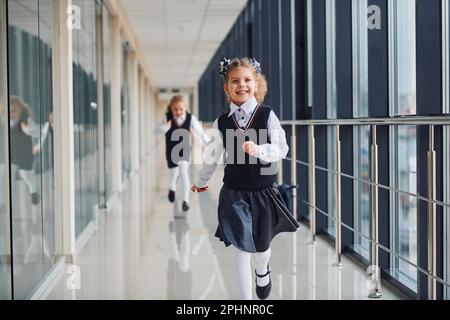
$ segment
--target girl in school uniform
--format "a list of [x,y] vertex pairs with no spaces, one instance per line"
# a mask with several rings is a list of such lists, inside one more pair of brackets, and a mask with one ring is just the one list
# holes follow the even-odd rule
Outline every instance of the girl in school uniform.
[[242,299],[252,299],[252,281],[251,256],[254,255],[256,268],[256,294],[261,299],[268,299],[272,286],[269,262],[271,253],[270,242],[280,232],[296,232],[298,225],[284,203],[276,185],[276,163],[286,157],[289,148],[279,120],[271,108],[262,104],[267,91],[267,84],[259,63],[254,59],[242,58],[233,60],[223,59],[220,70],[224,80],[224,89],[230,104],[229,110],[214,122],[213,128],[219,131],[210,147],[219,150],[210,162],[203,165],[198,183],[191,187],[192,192],[205,192],[208,188],[208,183],[222,157],[225,157],[224,183],[219,196],[218,215],[219,225],[215,234],[227,247],[231,246],[234,251],[236,279]]
[[183,192],[182,197],[183,201],[182,206],[183,211],[187,211],[191,208],[189,206],[190,186],[189,169],[191,154],[191,142],[190,135],[191,131],[200,140],[202,144],[206,144],[210,140],[204,132],[200,123],[195,116],[187,111],[188,104],[186,98],[182,95],[174,95],[168,106],[167,111],[161,123],[156,129],[156,133],[161,133],[165,134],[166,153],[166,159],[169,170],[169,187],[168,198],[171,203],[175,202],[176,196],[176,188],[178,179],[181,175],[182,190]]

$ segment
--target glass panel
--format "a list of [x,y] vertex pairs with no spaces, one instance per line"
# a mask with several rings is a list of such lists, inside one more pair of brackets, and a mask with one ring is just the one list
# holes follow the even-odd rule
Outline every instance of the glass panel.
[[11,266],[9,262],[11,253],[10,248],[10,217],[7,205],[8,196],[7,191],[9,187],[8,173],[8,169],[7,165],[8,161],[8,146],[7,141],[8,119],[6,77],[6,55],[4,51],[6,48],[6,39],[4,30],[6,30],[6,21],[4,13],[3,1],[0,4],[0,26],[1,30],[0,35],[0,300],[11,299]]
[[336,118],[337,114],[337,97],[336,74],[336,39],[335,4],[335,0],[326,0],[326,50],[327,88],[327,118]]
[[12,209],[14,272],[14,295],[16,299],[25,299],[30,295],[54,262],[54,243],[53,162],[51,128],[50,122],[52,111],[52,0],[27,0],[26,5],[21,1],[8,1],[9,9],[9,56],[10,122]]
[[[331,217],[328,217],[328,227],[327,232],[331,235],[335,236],[335,222],[334,218],[336,217],[336,178],[337,178],[335,173],[328,172],[328,208],[328,213]],[[334,126],[330,126],[332,127],[327,127],[328,145],[328,169],[335,171],[336,169],[336,145],[335,141],[336,137],[336,130]]]
[[[417,199],[404,194],[396,193],[394,203],[394,221],[393,225],[394,231],[394,237],[393,241],[394,247],[394,251],[415,264],[417,263]],[[401,190],[416,194],[417,192],[416,155],[416,126],[400,126],[393,131],[395,131],[396,144],[395,149],[395,157],[396,161],[395,166],[397,170],[395,177],[395,187]],[[415,284],[417,276],[417,270],[402,260],[394,257],[394,268],[401,281],[410,286],[416,291]]]
[[[367,0],[352,0],[353,30],[353,37],[352,41],[353,51],[353,99],[354,103],[353,110],[354,117],[368,117],[368,37],[367,14]],[[355,229],[354,246],[354,250],[366,259],[370,258],[369,241],[356,233],[358,232],[366,236],[370,236],[370,185],[356,180],[354,182],[354,225]],[[354,129],[354,168],[355,176],[368,181],[370,172],[369,163],[370,154],[369,144],[370,126],[356,126]]]
[[121,114],[122,136],[122,159],[123,181],[124,183],[126,181],[131,171],[130,146],[130,116],[129,107],[130,103],[129,90],[129,68],[130,61],[129,56],[129,49],[127,43],[122,39],[122,61],[121,61],[123,68],[122,67],[121,86]]
[[392,2],[394,19],[393,20],[393,40],[392,45],[394,50],[392,64],[394,80],[392,86],[394,100],[392,101],[393,105],[392,111],[394,115],[411,115],[416,114],[416,44],[415,21],[416,17],[415,8],[415,1],[407,0],[397,0]]
[[110,72],[111,64],[111,53],[110,36],[111,38],[110,28],[111,18],[107,8],[103,4],[103,65],[104,95],[104,126],[105,162],[105,191],[106,199],[109,199],[113,195],[112,182],[112,147],[111,143],[112,139],[111,122],[111,70]]
[[354,88],[353,92],[354,106],[354,111],[353,113],[355,117],[368,117],[368,37],[367,14],[367,0],[353,0],[352,5],[352,12],[354,17],[353,22],[353,57],[354,55],[353,64],[353,84]]
[[312,108],[313,104],[313,23],[312,4],[313,0],[307,0],[307,53],[308,87],[308,100],[307,106]]
[[[354,216],[355,225],[354,250],[366,259],[370,259],[370,242],[365,238],[356,233],[360,233],[369,238],[371,234],[370,227],[371,227],[370,216],[370,185],[355,179],[354,184],[355,204]],[[355,146],[355,176],[368,182],[370,178],[370,149],[369,145],[370,137],[370,126],[359,126],[355,128]]]
[[97,98],[97,74],[96,29],[96,0],[74,0],[73,4],[79,6],[81,10],[81,30],[73,30],[74,88],[74,104],[75,142],[76,156],[75,160],[76,200],[75,204],[76,214],[76,234],[79,235],[93,219],[99,199],[98,156],[98,143]]

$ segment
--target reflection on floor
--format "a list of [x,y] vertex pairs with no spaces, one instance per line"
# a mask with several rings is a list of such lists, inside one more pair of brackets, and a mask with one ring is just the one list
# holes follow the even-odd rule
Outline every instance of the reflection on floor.
[[[55,299],[238,299],[237,290],[234,282],[231,252],[213,236],[217,225],[217,197],[221,184],[220,174],[216,175],[210,186],[210,192],[199,195],[192,195],[190,211],[185,215],[181,210],[181,200],[174,205],[168,202],[166,183],[168,171],[160,160],[157,167],[156,188],[151,187],[148,167],[134,177],[126,190],[111,212],[100,217],[98,230],[79,254],[77,264],[80,269],[81,281],[79,290],[67,290],[68,278],[63,276],[48,298]],[[333,248],[319,238],[316,246],[309,245],[309,231],[303,224],[297,233],[279,235],[273,240],[271,264],[273,271],[273,290],[270,299],[367,299],[367,277],[365,271],[344,257],[342,268],[332,267],[335,258]],[[399,299],[397,295],[382,286],[383,299]],[[192,165],[192,179],[199,168]]]

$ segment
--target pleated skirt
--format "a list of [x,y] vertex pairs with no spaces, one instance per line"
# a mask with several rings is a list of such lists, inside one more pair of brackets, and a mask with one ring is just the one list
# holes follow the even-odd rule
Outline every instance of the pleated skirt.
[[249,191],[232,189],[224,184],[219,194],[218,218],[219,224],[215,236],[227,246],[233,245],[239,249],[251,253],[267,251],[273,238],[278,234],[284,232],[295,232],[299,226],[287,208],[275,184],[262,190]]

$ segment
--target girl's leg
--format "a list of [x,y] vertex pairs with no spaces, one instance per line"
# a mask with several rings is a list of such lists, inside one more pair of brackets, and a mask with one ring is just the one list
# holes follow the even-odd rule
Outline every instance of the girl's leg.
[[235,268],[237,284],[241,295],[241,299],[246,300],[252,300],[252,282],[251,259],[251,253],[246,252],[239,249],[233,246],[231,247],[234,249],[235,261]]
[[183,195],[183,200],[187,203],[189,203],[190,191],[190,179],[188,169],[190,164],[186,161],[180,161],[178,164],[180,171],[182,185]]
[[[261,253],[256,253],[255,255],[256,273],[259,275],[264,275],[267,273],[267,269],[271,253],[271,249],[270,248],[266,251]],[[270,280],[269,275],[266,276],[261,278],[262,277],[256,277],[257,279],[257,285],[261,287],[268,285]]]
[[172,167],[169,171],[169,190],[174,191],[175,193],[176,189],[176,185],[179,174],[179,168],[177,167],[173,168]]

